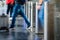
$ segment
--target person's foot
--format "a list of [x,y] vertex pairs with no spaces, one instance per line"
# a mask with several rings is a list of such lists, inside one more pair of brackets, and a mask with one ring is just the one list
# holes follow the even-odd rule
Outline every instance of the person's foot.
[[15,30],[15,28],[10,28],[13,30]]
[[10,17],[12,17],[11,15]]
[[13,27],[8,28],[13,31],[16,29]]
[[5,15],[9,17],[9,14],[7,14]]
[[30,27],[30,23],[27,27],[28,29]]
[[13,28],[15,27],[11,27],[9,28]]
[[26,28],[29,30],[32,28],[30,27]]
[[10,28],[14,28],[16,26],[12,24],[11,23]]
[[15,28],[10,28],[10,30],[9,28],[10,32],[14,32],[15,30]]
[[7,15],[9,15],[8,13]]

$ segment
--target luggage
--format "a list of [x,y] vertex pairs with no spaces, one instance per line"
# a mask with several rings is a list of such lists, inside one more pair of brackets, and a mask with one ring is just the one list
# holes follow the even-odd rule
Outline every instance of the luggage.
[[8,28],[9,26],[8,21],[8,17],[6,15],[2,14],[0,17],[0,30],[8,30],[6,31],[10,30]]

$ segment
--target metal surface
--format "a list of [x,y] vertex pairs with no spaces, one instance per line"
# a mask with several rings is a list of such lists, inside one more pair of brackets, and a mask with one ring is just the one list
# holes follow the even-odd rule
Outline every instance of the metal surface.
[[54,40],[60,40],[60,11],[58,11],[58,7],[57,9],[56,4],[54,10],[55,10],[54,19]]
[[33,26],[34,26],[36,30],[35,30],[37,34],[38,32],[38,24],[37,26],[38,22],[36,21],[38,21],[37,17],[38,19],[38,13],[36,8],[37,4],[37,2],[34,2],[30,1],[26,3],[25,6],[25,10],[26,16],[27,16],[29,21],[31,22],[31,26],[29,27],[31,27],[31,31],[33,31]]
[[0,15],[0,27],[8,27],[8,22],[9,24],[8,20],[8,16],[6,16],[2,15],[1,17]]

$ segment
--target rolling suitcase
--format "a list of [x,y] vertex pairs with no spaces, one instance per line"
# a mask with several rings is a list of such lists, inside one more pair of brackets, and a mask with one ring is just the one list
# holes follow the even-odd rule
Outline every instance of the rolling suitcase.
[[0,17],[0,30],[4,30],[9,31],[8,26],[9,26],[8,21],[8,17],[6,15],[2,14]]

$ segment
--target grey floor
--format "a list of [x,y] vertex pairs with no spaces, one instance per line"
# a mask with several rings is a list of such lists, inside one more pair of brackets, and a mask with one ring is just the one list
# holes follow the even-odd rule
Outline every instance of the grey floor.
[[[43,35],[38,35],[33,32],[27,30],[22,30],[21,29],[17,31],[16,30],[10,30],[9,32],[5,32],[5,31],[0,31],[0,40],[43,40]],[[20,30],[21,30],[21,31]]]
[[[25,25],[24,26],[21,24],[21,20],[20,21],[16,21],[15,30],[9,29],[9,32],[5,32],[5,31],[0,31],[0,40],[44,40],[43,34],[36,34],[34,30],[35,30],[35,28],[33,28],[33,32],[30,31],[31,31],[26,29]],[[19,25],[16,24],[19,22]],[[11,23],[9,22],[9,23]],[[18,19],[17,19],[18,20]],[[21,24],[21,25],[20,25]],[[21,25],[22,25],[22,26]]]

